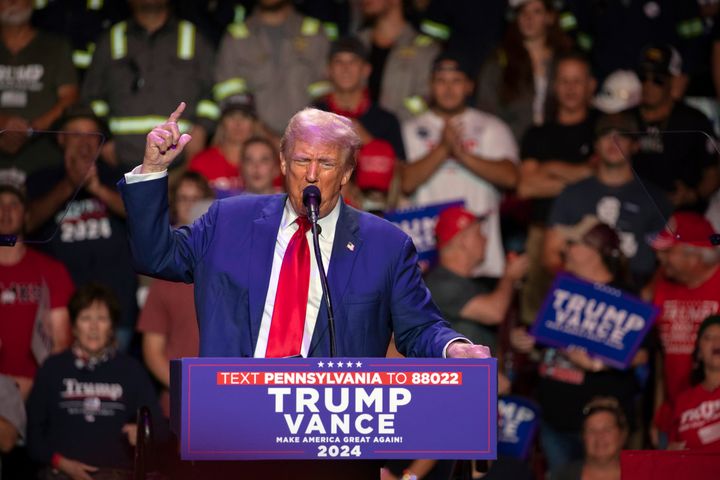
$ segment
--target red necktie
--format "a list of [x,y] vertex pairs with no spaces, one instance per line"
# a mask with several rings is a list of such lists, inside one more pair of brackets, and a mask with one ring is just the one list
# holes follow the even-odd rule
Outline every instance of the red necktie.
[[302,216],[295,220],[299,227],[292,237],[284,254],[278,284],[265,357],[285,357],[300,354],[303,336],[310,280],[310,252],[306,234],[311,225],[306,217]]

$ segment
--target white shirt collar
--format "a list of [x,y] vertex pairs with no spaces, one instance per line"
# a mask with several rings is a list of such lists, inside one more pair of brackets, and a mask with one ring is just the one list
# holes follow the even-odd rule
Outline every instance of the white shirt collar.
[[[334,234],[339,216],[341,205],[343,201],[342,197],[340,196],[335,206],[328,215],[319,219],[318,223],[321,228],[320,237],[327,240],[334,238]],[[280,226],[281,232],[292,226],[298,217],[298,215],[295,211],[289,198],[286,201]]]

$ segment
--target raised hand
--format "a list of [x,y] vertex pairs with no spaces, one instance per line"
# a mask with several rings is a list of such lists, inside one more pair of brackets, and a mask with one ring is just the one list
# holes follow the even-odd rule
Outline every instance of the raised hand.
[[190,142],[191,138],[190,134],[181,134],[177,123],[186,106],[185,102],[181,102],[173,113],[168,117],[167,121],[157,126],[150,131],[146,138],[146,144],[142,168],[142,173],[160,172],[165,170],[182,151],[186,144]]

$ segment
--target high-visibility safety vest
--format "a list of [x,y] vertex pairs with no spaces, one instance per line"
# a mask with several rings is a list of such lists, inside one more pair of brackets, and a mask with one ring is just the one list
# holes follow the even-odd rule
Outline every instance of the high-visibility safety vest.
[[[165,117],[154,115],[137,116],[109,117],[108,124],[110,131],[115,135],[127,135],[144,134],[159,124],[165,121]],[[196,26],[190,22],[181,19],[178,23],[177,57],[184,60],[191,60],[195,54]],[[124,58],[127,54],[127,22],[123,21],[112,26],[110,30],[110,41],[111,59],[116,60]],[[217,120],[221,112],[215,103],[206,99],[197,102],[196,113],[198,117],[203,117],[213,120]],[[97,99],[91,102],[90,106],[98,117],[107,117],[110,112],[110,108],[106,101]],[[192,127],[192,122],[182,119],[177,122],[181,133],[188,133]]]
[[[187,60],[192,59],[195,54],[195,47],[196,27],[192,23],[185,20],[179,20],[178,25],[177,55],[179,59]],[[112,26],[110,30],[111,54],[112,59],[116,60],[124,58],[127,54],[127,21],[122,21]]]

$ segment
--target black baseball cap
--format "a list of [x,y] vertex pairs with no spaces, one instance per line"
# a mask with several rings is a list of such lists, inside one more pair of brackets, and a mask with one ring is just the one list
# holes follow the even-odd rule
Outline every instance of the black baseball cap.
[[339,53],[351,53],[357,56],[363,60],[368,61],[369,57],[367,49],[360,39],[354,36],[346,36],[337,40],[331,44],[328,56],[328,61],[331,61],[334,56]]
[[658,75],[677,76],[682,73],[682,58],[676,49],[671,44],[651,44],[644,47],[641,54],[638,70],[638,74],[642,79],[645,74],[650,73]]
[[439,54],[434,60],[432,66],[432,74],[441,71],[457,71],[465,74],[470,80],[473,77],[472,70],[466,57],[458,52],[446,51]]

